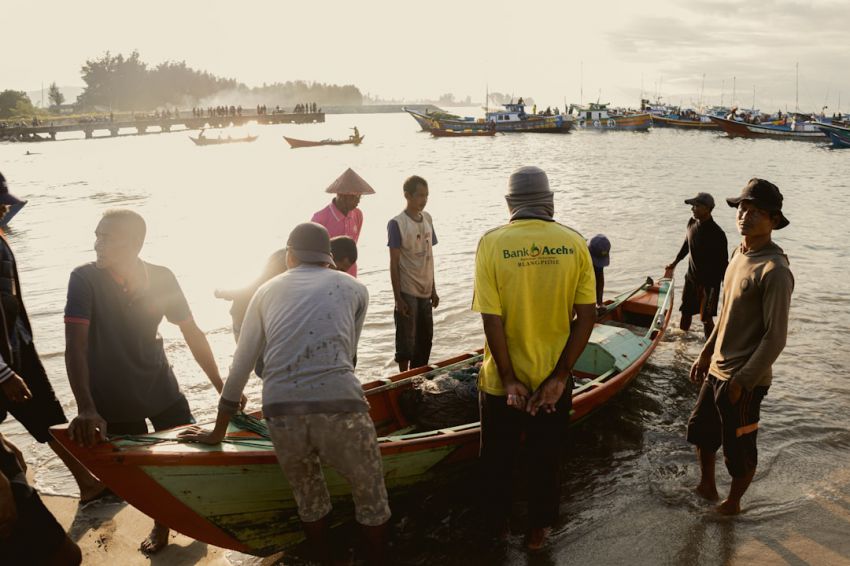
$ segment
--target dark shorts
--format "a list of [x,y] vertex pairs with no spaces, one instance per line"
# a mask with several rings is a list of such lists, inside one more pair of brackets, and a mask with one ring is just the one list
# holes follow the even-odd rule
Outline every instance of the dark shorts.
[[[149,417],[155,431],[159,431],[186,425],[193,424],[196,422],[191,412],[187,399],[181,394],[179,399],[169,407],[157,415]],[[148,427],[146,421],[142,420],[126,422],[113,422],[107,423],[107,434],[112,435],[143,435],[148,433]]]
[[0,538],[0,564],[19,565],[42,564],[56,552],[64,542],[66,537],[65,531],[42,502],[37,492],[27,485],[22,473],[10,483],[18,517],[10,536],[4,539]]
[[728,398],[728,382],[710,375],[703,383],[694,409],[688,421],[687,440],[701,449],[716,452],[722,445],[727,469],[733,478],[745,477],[757,467],[757,436],[761,402],[767,393],[769,387],[755,387],[753,391],[742,390],[741,398],[733,405]]
[[405,317],[400,315],[398,311],[394,311],[394,317],[396,329],[396,351],[395,362],[409,361],[411,368],[427,365],[431,351],[433,335],[433,320],[431,298],[421,298],[402,293],[402,297],[409,307],[409,315]]
[[703,322],[708,321],[717,314],[720,286],[706,286],[698,283],[690,278],[686,277],[682,297],[682,302],[680,308],[681,314],[691,316],[699,313]]
[[26,383],[32,394],[32,399],[21,403],[11,402],[0,390],[0,423],[4,420],[8,412],[26,428],[29,433],[40,443],[44,443],[50,440],[49,427],[56,425],[66,423],[67,420],[34,347],[30,344],[22,348],[20,367],[12,368]]

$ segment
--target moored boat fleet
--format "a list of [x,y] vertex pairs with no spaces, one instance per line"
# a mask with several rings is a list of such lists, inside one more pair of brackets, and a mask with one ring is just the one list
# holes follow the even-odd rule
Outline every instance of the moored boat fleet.
[[517,102],[512,101],[498,109],[485,108],[484,118],[464,117],[448,113],[442,110],[422,111],[411,108],[403,108],[418,123],[422,130],[430,133],[435,137],[462,137],[493,136],[498,133],[567,133],[574,130],[647,132],[654,127],[721,132],[729,137],[759,138],[831,142],[836,149],[850,147],[850,115],[836,114],[832,116],[797,113],[764,114],[755,109],[746,111],[735,108],[716,107],[696,110],[642,100],[641,110],[611,108],[609,104],[594,102],[585,105],[572,104],[561,114],[557,108],[538,112],[535,106],[530,112],[521,97]]

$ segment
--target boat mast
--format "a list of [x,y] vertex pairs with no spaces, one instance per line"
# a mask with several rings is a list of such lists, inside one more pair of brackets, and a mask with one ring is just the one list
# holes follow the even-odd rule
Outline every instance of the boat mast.
[[732,98],[731,102],[732,106],[735,106],[736,92],[736,78],[737,77],[733,76],[733,81]]
[[705,83],[705,73],[703,73],[702,78],[702,82],[699,99],[698,104],[698,111],[702,112],[703,104],[704,87]]
[[580,64],[580,97],[579,106],[581,107],[583,104],[583,59]]
[[799,65],[798,61],[795,65],[796,69],[796,77],[795,98],[795,113],[799,113]]
[[753,114],[755,111],[755,102],[756,92],[755,85],[753,85],[753,95],[751,111]]
[[723,108],[723,104],[725,85],[725,80],[722,80],[721,86],[721,90],[720,107]]

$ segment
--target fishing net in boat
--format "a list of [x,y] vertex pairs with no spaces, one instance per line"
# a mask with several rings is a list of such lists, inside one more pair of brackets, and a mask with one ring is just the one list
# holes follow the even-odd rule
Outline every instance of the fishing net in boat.
[[399,400],[401,408],[407,418],[415,424],[417,430],[422,431],[446,428],[479,421],[478,392],[477,382],[480,365],[476,364],[468,367],[417,380],[412,388],[402,393]]

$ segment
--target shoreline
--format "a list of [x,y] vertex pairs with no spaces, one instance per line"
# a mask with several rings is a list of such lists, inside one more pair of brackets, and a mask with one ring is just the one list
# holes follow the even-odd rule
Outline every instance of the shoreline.
[[40,494],[41,499],[69,535],[82,548],[83,564],[120,564],[124,566],[155,563],[177,565],[234,566],[226,557],[231,551],[202,543],[172,530],[169,544],[166,548],[149,558],[138,550],[140,542],[146,537],[152,525],[152,520],[133,507],[114,497],[90,503],[80,509],[78,498],[72,497]]

